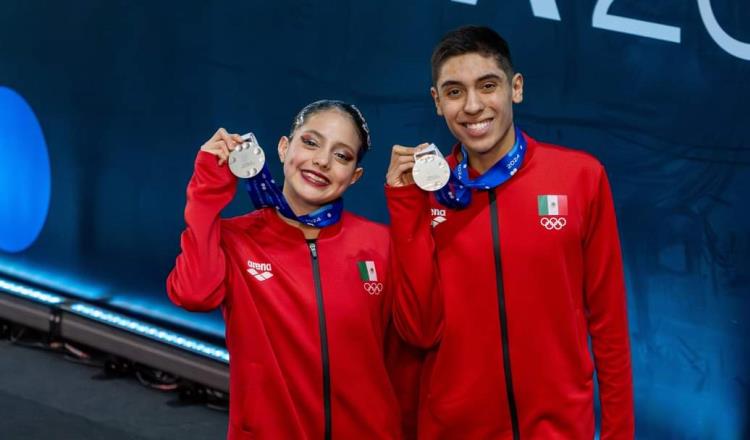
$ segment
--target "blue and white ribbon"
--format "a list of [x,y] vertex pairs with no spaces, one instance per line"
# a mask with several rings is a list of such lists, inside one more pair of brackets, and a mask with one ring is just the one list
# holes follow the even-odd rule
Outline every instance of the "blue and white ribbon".
[[334,224],[340,220],[343,210],[343,199],[339,198],[308,214],[297,216],[292,210],[285,198],[281,189],[276,183],[272,176],[268,168],[265,164],[260,172],[255,176],[245,180],[245,185],[252,202],[256,209],[268,207],[273,207],[285,217],[307,225],[320,228]]
[[526,141],[520,129],[516,125],[515,130],[515,143],[509,152],[487,171],[475,179],[469,178],[468,157],[465,147],[461,145],[462,160],[452,171],[448,184],[434,194],[438,202],[451,209],[465,209],[471,202],[471,189],[489,190],[496,188],[511,178],[522,165],[527,148]]

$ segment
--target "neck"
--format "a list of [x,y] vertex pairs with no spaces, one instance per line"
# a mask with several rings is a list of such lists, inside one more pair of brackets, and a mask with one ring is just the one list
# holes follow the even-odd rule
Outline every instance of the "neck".
[[[282,192],[289,206],[295,215],[299,216],[308,214],[320,208],[320,206],[310,206],[305,204],[301,204],[295,197],[290,197],[286,183],[283,187]],[[303,233],[306,239],[317,239],[320,232],[320,228],[301,223],[295,220],[287,218],[277,212],[280,217],[287,223],[303,231]]]
[[515,143],[515,129],[512,123],[506,134],[501,139],[495,147],[483,153],[476,153],[467,148],[468,160],[469,166],[480,174],[484,174],[488,170],[504,157],[512,148]]
[[295,227],[299,229],[303,232],[305,239],[317,239],[320,233],[320,228],[315,227],[307,225],[291,219],[287,218],[282,215],[277,211],[277,215],[286,223]]
[[290,192],[287,185],[285,183],[282,189],[282,193],[290,208],[294,213],[295,215],[300,216],[308,214],[320,208],[321,206],[307,204],[295,197]]

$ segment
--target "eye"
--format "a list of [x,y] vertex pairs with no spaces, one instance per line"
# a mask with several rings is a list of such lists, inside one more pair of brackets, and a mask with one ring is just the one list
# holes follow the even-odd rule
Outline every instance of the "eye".
[[312,138],[307,136],[301,136],[301,140],[303,143],[304,144],[310,147],[317,147],[318,145],[316,141]]
[[457,88],[451,88],[446,91],[446,96],[450,98],[455,98],[460,97],[462,93],[461,89]]
[[484,83],[481,87],[482,91],[492,92],[493,91],[497,88],[497,84],[493,82],[489,82],[488,83]]
[[335,152],[334,155],[338,160],[344,163],[347,163],[353,160],[353,159],[352,155],[351,155],[346,152]]

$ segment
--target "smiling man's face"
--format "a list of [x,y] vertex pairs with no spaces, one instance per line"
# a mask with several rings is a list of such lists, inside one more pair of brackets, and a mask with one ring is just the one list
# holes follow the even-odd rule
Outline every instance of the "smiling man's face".
[[513,125],[513,104],[522,102],[523,96],[523,77],[516,73],[510,81],[498,62],[493,57],[475,53],[468,53],[449,58],[441,66],[435,85],[431,90],[438,114],[444,117],[451,132],[468,150],[470,165],[482,172],[499,160],[512,146],[515,140]]

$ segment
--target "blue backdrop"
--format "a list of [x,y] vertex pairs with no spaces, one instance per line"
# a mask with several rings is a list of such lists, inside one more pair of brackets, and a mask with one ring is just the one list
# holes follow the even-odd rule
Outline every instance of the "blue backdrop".
[[[28,130],[29,149],[21,142],[27,129],[0,121],[0,237],[37,236],[16,218],[22,210],[19,193],[41,204],[45,179],[49,179],[46,218],[36,241],[21,251],[0,244],[0,272],[22,276],[82,296],[221,335],[220,316],[185,314],[165,302],[164,280],[179,250],[184,193],[198,147],[221,125],[239,133],[252,130],[270,153],[300,107],[318,98],[339,98],[358,104],[370,123],[375,148],[365,161],[365,178],[348,193],[347,208],[379,221],[387,221],[382,188],[391,145],[433,141],[446,150],[453,141],[429,98],[429,55],[442,33],[465,23],[491,25],[509,40],[518,70],[525,74],[525,101],[515,109],[518,124],[536,138],[590,151],[603,161],[610,175],[619,219],[628,284],[639,438],[747,439],[750,350],[748,335],[750,243],[746,194],[750,185],[750,123],[745,105],[750,101],[750,1],[670,0],[655,2],[616,0],[516,0],[511,2],[431,0],[353,2],[322,0],[148,2],[144,1],[58,2],[4,0],[0,17],[0,85],[23,98],[36,115],[47,149],[49,171],[42,170],[39,138]],[[249,209],[247,196],[241,192],[224,214],[237,215]],[[6,105],[0,112],[6,122],[10,111]]]

